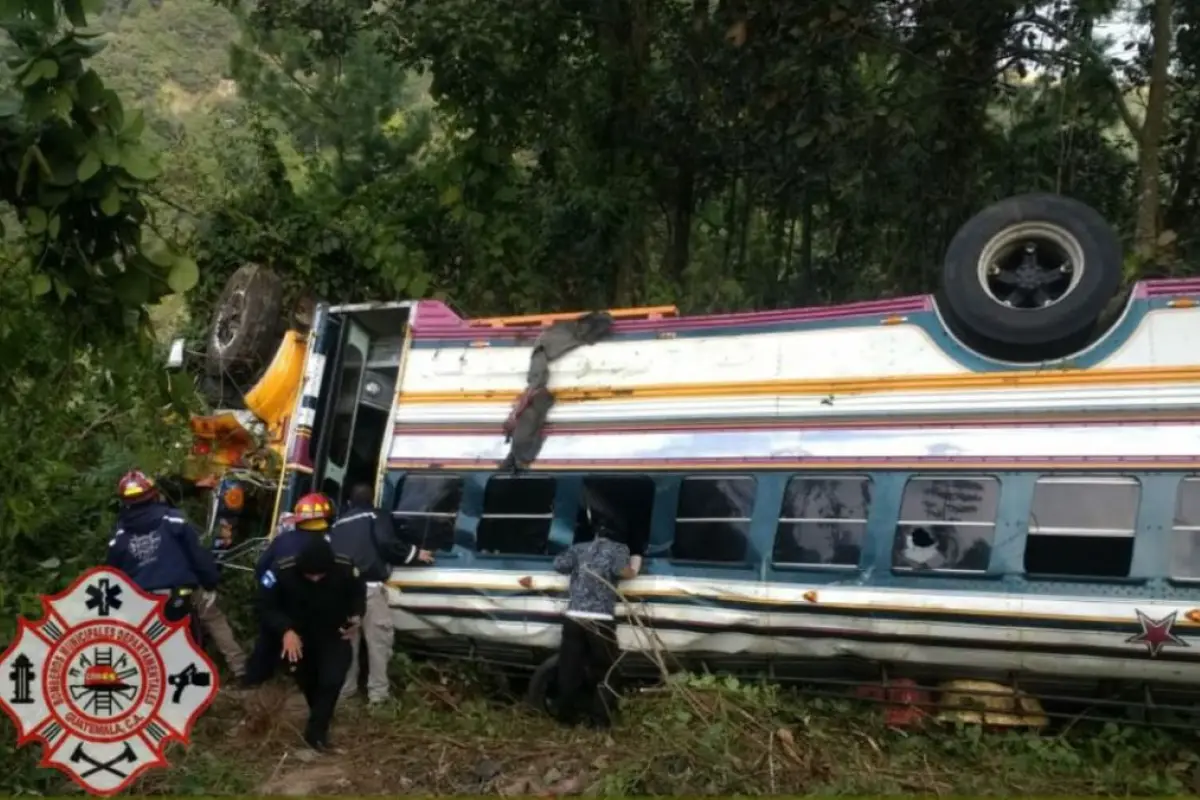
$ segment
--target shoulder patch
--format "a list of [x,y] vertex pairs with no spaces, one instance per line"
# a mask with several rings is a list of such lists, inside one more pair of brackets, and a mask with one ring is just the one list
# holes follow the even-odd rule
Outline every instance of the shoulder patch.
[[353,566],[351,568],[353,577],[357,578],[361,575],[357,567]]
[[277,580],[273,570],[267,570],[260,580],[262,586],[269,589],[276,584]]

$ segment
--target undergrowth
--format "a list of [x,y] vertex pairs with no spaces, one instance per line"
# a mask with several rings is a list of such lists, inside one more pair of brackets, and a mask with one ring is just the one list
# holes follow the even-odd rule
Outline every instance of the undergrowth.
[[[878,709],[858,703],[809,698],[785,688],[712,676],[677,676],[665,684],[626,696],[618,724],[608,733],[565,728],[504,695],[497,677],[485,670],[412,665],[401,657],[395,661],[396,698],[381,708],[367,710],[357,701],[340,706],[333,736],[343,753],[304,761],[297,747],[305,710],[295,691],[282,681],[245,696],[224,694],[197,726],[192,747],[172,746],[170,768],[149,773],[131,791],[143,794],[540,794],[601,796],[683,794],[1042,794],[1147,795],[1193,793],[1200,788],[1200,756],[1195,753],[1195,736],[1113,725],[1077,725],[1054,735],[940,726],[905,732],[886,728]],[[54,774],[33,768],[36,748],[25,748],[0,790],[58,793],[73,790]],[[10,728],[3,732],[6,745],[13,741]]]

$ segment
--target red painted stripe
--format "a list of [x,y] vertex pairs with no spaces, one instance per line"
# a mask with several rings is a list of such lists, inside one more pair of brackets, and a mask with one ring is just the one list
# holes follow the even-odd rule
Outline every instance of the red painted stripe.
[[[612,331],[616,334],[637,333],[662,333],[703,330],[719,330],[732,327],[752,327],[788,323],[849,319],[882,315],[892,315],[930,311],[933,307],[932,298],[926,295],[847,304],[834,306],[704,315],[646,320],[620,320],[614,323]],[[533,339],[541,332],[536,328],[497,329],[469,327],[467,322],[439,303],[440,308],[434,307],[431,301],[424,301],[412,330],[415,340],[430,339],[471,340],[485,341],[511,339]]]
[[1200,278],[1182,278],[1151,281],[1139,284],[1139,296],[1146,297],[1161,297],[1182,294],[1192,294],[1200,292]]

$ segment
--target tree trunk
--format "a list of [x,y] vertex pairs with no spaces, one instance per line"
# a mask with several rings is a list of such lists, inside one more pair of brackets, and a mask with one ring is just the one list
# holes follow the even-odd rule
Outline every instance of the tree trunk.
[[702,112],[702,94],[703,76],[702,72],[704,35],[709,25],[708,0],[693,0],[691,12],[691,29],[687,35],[689,59],[686,84],[689,93],[691,117],[686,123],[676,162],[676,173],[670,210],[671,236],[665,267],[668,278],[680,284],[690,256],[690,238],[695,202],[696,167],[694,150]]
[[1165,104],[1168,91],[1168,69],[1172,44],[1172,0],[1155,0],[1153,18],[1153,52],[1146,112],[1139,139],[1138,177],[1139,183],[1135,245],[1138,256],[1143,260],[1153,259],[1157,243],[1160,206],[1160,148],[1165,118]]
[[1189,132],[1183,149],[1183,153],[1176,171],[1177,178],[1170,202],[1164,214],[1163,220],[1165,229],[1178,232],[1187,221],[1187,214],[1194,194],[1197,188],[1197,173],[1200,168],[1200,116],[1193,115],[1189,127]]

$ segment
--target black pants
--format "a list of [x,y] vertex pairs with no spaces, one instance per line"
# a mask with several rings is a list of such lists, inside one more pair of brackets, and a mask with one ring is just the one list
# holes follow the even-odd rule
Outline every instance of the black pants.
[[303,655],[296,668],[295,677],[309,707],[309,716],[304,735],[305,741],[311,746],[319,748],[328,747],[328,734],[340,692],[348,672],[352,656],[350,643],[335,636],[322,639],[302,635]]
[[558,701],[556,716],[564,724],[575,724],[581,710],[586,711],[592,723],[604,727],[610,725],[616,709],[617,696],[610,684],[614,677],[609,672],[616,659],[617,651],[615,622],[608,620],[580,620],[568,617],[563,624],[558,666]]
[[280,660],[282,642],[279,636],[265,625],[260,623],[254,647],[248,659],[242,685],[246,687],[252,687],[260,685],[269,680],[274,675]]
[[191,587],[171,589],[163,611],[164,618],[170,622],[177,622],[186,619],[193,638],[200,647],[204,648],[203,630],[195,613],[195,589]]

